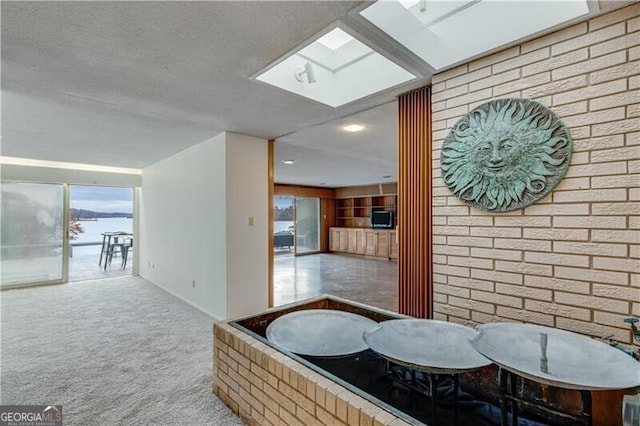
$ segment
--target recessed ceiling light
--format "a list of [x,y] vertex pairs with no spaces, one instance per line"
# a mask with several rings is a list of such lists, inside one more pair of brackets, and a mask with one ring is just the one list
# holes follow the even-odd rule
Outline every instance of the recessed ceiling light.
[[350,124],[352,125],[347,125],[342,127],[342,129],[348,132],[359,132],[365,129],[363,125],[355,124]]
[[290,165],[295,163],[296,161],[297,160],[293,160],[289,159],[290,160],[282,160],[281,162],[284,164]]

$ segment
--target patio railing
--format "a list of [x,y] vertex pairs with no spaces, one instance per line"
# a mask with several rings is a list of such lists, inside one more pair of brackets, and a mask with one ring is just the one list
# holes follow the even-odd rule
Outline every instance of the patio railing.
[[100,242],[80,242],[78,243],[70,243],[69,253],[69,257],[73,257],[73,249],[74,247],[91,246],[100,246],[104,243]]

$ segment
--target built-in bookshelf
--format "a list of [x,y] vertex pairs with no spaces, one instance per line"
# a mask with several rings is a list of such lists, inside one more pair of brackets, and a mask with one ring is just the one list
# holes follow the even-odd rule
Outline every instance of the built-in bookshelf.
[[397,225],[397,195],[392,195],[366,196],[342,198],[336,199],[336,226],[350,228],[370,228],[371,224],[370,220],[371,212],[375,210],[393,211],[394,225]]

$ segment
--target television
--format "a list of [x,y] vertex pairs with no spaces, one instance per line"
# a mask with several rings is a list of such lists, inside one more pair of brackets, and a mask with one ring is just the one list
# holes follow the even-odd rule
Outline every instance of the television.
[[393,211],[379,210],[375,210],[371,212],[371,228],[386,229],[393,228],[394,226],[393,215]]

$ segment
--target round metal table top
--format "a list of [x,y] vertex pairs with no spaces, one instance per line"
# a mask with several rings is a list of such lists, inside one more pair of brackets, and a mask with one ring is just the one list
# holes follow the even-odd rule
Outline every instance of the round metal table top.
[[500,366],[516,374],[540,383],[569,389],[584,390],[624,389],[640,386],[640,363],[627,354],[604,343],[577,333],[533,324],[505,323],[491,323],[478,326],[478,335],[470,342],[474,348]]
[[293,312],[279,317],[267,327],[266,334],[268,340],[285,350],[298,354],[319,357],[334,357],[350,355],[368,349],[362,338],[363,332],[375,329],[379,323],[360,315],[336,310],[313,309]]
[[420,319],[398,319],[381,322],[378,329],[364,333],[363,337],[368,346],[374,351],[392,362],[420,371],[431,373],[453,374],[471,370],[491,364],[491,361],[480,354],[470,346],[469,340],[477,335],[473,328],[454,323],[434,320]]

